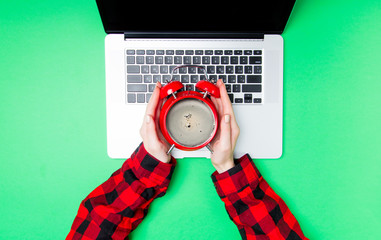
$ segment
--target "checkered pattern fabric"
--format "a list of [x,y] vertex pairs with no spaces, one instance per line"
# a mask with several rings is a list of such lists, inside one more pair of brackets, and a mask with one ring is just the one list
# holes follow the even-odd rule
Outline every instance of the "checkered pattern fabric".
[[95,239],[128,239],[128,234],[137,227],[146,215],[150,204],[154,199],[163,196],[166,191],[177,161],[173,157],[169,164],[161,162],[149,155],[146,151],[142,143],[127,161],[126,160],[122,167],[111,175],[111,177],[93,191],[82,201],[69,233],[66,239],[82,239],[86,240]]
[[[150,204],[154,199],[163,196],[167,189],[176,164],[176,159],[172,158],[170,163],[163,163],[148,154],[142,143],[120,169],[113,173],[111,177],[93,191],[82,201],[69,233],[66,239],[81,239],[85,240],[106,239],[128,239],[128,234],[137,227],[146,215]],[[256,168],[249,155],[245,155],[236,162],[236,166],[220,175],[216,172],[211,175],[218,194],[224,203],[230,217],[237,226],[243,239],[254,240],[274,240],[291,240],[306,239],[303,234],[297,221],[281,198],[272,190]]]
[[243,240],[291,240],[307,239],[302,232],[300,227],[297,221],[284,202],[271,188],[261,175],[248,154],[247,154],[236,161],[236,166],[223,173],[219,174],[215,171],[211,176],[218,194],[223,202],[225,203],[225,207],[231,219],[237,226]]

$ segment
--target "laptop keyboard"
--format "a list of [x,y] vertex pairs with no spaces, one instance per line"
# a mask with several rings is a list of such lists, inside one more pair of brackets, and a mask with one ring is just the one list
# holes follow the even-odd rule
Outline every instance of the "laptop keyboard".
[[222,79],[225,84],[231,102],[235,104],[262,104],[262,50],[159,50],[126,49],[127,76],[127,92],[126,103],[147,103],[151,96],[157,81],[164,83],[172,79],[180,81],[184,84],[185,90],[195,90],[195,83],[206,78],[203,70],[196,67],[190,67],[180,68],[171,75],[174,68],[180,65],[198,65],[204,67],[209,80],[213,80]]

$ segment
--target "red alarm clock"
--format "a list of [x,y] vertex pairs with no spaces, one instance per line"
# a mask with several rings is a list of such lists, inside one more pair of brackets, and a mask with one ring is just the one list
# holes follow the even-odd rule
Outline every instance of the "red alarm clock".
[[202,69],[206,79],[208,79],[205,69],[201,66],[195,65],[182,65],[173,69],[171,78],[172,79],[162,86],[160,94],[161,99],[167,98],[161,108],[159,123],[161,131],[164,137],[171,145],[169,152],[175,147],[181,150],[190,151],[206,147],[210,150],[209,144],[216,134],[218,126],[218,114],[216,108],[210,98],[210,95],[219,99],[220,95],[218,87],[212,82],[208,80],[199,80],[194,87],[199,91],[184,90],[184,85],[179,81],[173,81],[173,74],[177,69],[187,67],[194,67]]

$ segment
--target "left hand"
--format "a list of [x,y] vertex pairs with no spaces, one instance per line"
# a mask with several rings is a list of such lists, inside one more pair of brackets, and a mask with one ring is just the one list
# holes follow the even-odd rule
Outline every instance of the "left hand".
[[166,141],[162,135],[158,125],[160,113],[160,107],[162,102],[159,97],[160,95],[161,83],[157,82],[156,86],[147,106],[140,132],[141,138],[142,136],[144,146],[148,153],[160,161],[166,163],[170,162],[171,158],[167,153],[171,145]]

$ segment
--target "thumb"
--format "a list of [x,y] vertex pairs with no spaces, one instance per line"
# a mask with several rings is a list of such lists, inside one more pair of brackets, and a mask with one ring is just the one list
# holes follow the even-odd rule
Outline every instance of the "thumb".
[[156,132],[156,125],[154,120],[152,116],[148,114],[145,117],[145,129],[147,138],[150,139],[157,141],[158,139]]
[[231,117],[229,114],[225,114],[227,115],[224,115],[222,120],[221,123],[220,129],[221,129],[220,135],[220,139],[222,146],[230,148],[231,146],[231,127],[230,120],[231,122]]

